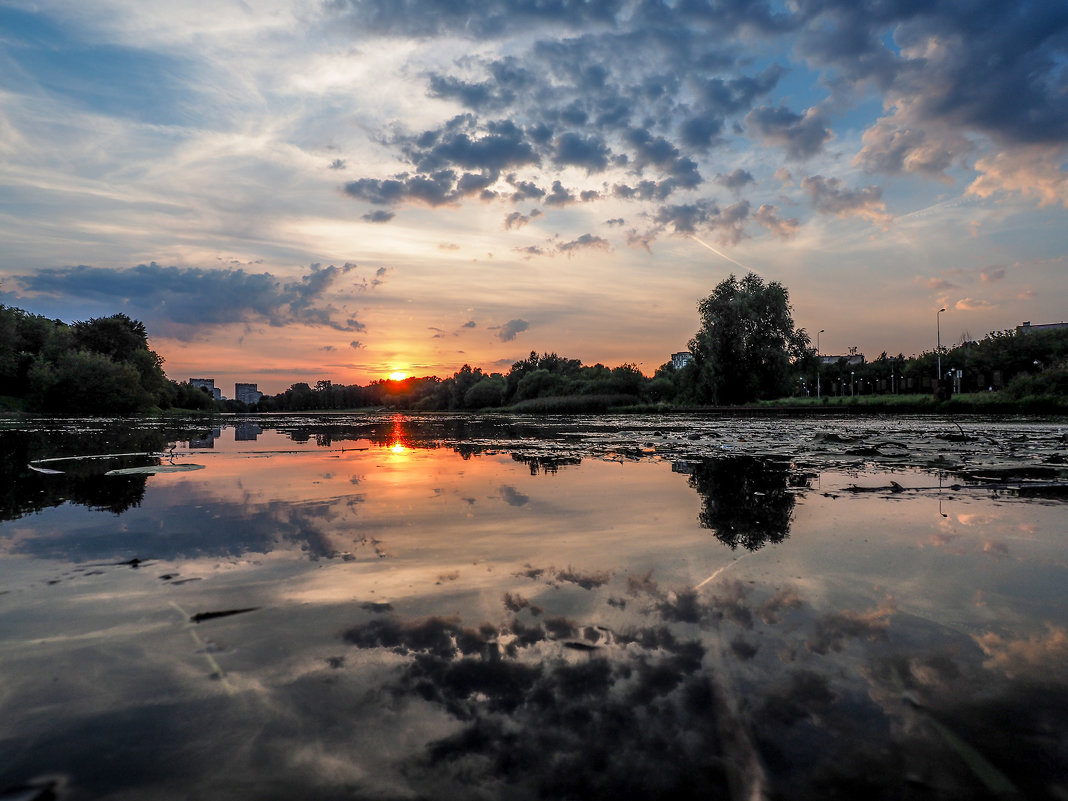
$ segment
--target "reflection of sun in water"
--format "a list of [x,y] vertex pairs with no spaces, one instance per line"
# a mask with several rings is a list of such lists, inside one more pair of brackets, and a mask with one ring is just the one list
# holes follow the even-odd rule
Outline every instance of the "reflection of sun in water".
[[395,454],[400,455],[406,453],[407,449],[404,445],[399,442],[395,442],[390,448],[391,452]]
[[389,378],[394,381],[399,381],[403,380],[407,377],[407,373],[403,371],[396,371],[389,374]]

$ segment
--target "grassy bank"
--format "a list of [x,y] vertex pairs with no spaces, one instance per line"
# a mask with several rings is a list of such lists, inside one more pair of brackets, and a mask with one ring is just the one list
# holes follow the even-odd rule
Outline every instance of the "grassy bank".
[[794,409],[798,411],[814,411],[820,409],[848,412],[910,413],[969,414],[1041,414],[1068,415],[1068,398],[1062,396],[1044,395],[1015,398],[1003,392],[960,393],[945,401],[936,400],[932,395],[875,395],[848,397],[798,398],[784,398],[757,404],[760,408]]

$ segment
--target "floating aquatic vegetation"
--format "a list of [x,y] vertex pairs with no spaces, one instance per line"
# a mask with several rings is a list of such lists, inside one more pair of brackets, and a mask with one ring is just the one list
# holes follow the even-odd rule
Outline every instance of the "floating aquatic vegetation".
[[164,465],[124,468],[107,471],[104,475],[111,476],[134,475],[152,475],[164,473],[175,473],[195,471],[205,469],[205,465],[195,464],[182,464],[178,465]]

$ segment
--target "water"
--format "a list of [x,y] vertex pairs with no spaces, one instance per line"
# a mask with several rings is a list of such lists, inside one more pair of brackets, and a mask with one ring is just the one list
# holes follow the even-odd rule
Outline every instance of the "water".
[[1064,540],[1068,426],[1020,421],[756,420],[716,418],[484,418],[351,415],[184,421],[9,420],[1,429],[0,554],[0,787],[37,786],[61,798],[959,798],[1068,796],[1068,550]]

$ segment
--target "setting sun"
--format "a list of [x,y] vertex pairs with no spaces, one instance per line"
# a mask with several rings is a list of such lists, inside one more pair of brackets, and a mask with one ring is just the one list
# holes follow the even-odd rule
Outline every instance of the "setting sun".
[[401,371],[396,371],[389,374],[389,377],[391,380],[398,381],[404,380],[409,375],[405,372]]

